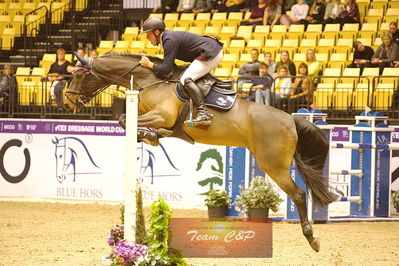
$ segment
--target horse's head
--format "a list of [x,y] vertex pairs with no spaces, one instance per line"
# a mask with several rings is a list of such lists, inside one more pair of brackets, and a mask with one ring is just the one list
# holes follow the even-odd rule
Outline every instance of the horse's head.
[[90,58],[86,59],[76,54],[77,57],[81,64],[80,66],[76,67],[73,73],[73,78],[71,83],[65,94],[64,101],[64,106],[68,111],[76,113],[81,111],[85,104],[89,102],[96,94],[100,90],[105,87],[106,83],[91,71],[94,59]]

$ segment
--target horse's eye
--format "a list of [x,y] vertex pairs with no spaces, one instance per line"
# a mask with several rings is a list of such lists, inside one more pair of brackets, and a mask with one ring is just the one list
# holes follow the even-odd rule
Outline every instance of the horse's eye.
[[59,155],[59,158],[62,158],[62,155]]

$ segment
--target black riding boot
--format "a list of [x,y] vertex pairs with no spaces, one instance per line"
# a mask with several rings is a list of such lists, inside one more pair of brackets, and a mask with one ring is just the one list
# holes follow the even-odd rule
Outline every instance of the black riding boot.
[[[192,120],[193,126],[200,125],[210,125],[211,123],[212,118],[212,114],[209,113],[206,106],[204,102],[204,99],[201,91],[195,83],[192,78],[186,78],[184,82],[185,82],[185,88],[197,109],[197,117]],[[187,120],[186,123],[188,122]]]

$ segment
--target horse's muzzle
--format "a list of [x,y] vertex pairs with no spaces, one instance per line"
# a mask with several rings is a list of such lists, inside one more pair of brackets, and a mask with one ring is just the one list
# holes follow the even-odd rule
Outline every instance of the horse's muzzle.
[[81,104],[77,101],[79,96],[75,94],[66,93],[64,99],[64,108],[68,111],[72,113],[78,113],[80,112],[82,108]]

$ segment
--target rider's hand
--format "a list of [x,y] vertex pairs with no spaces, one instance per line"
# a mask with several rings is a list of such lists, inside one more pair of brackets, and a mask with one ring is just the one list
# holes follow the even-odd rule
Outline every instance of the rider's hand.
[[152,69],[154,64],[150,61],[148,57],[144,56],[143,56],[140,61],[139,63],[144,67]]

